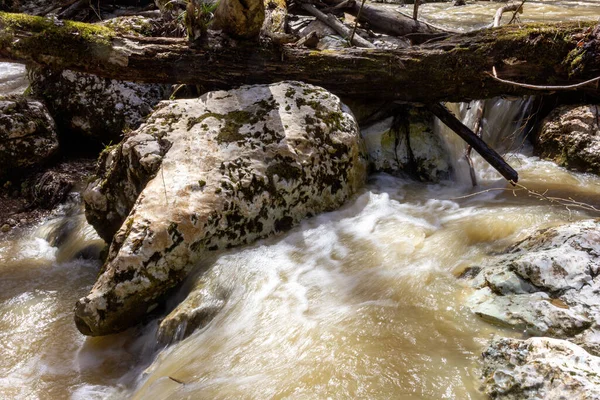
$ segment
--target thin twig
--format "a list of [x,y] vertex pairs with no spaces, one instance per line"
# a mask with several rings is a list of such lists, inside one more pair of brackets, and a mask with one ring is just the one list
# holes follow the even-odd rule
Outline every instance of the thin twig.
[[165,197],[166,205],[168,205],[168,200],[166,188],[166,185],[164,177],[164,170],[161,166],[161,175],[163,184],[163,188]]
[[418,17],[418,9],[420,4],[420,0],[414,0],[413,15],[413,19],[416,21]]
[[519,6],[514,12],[512,17],[508,24],[510,25],[515,19],[520,9],[522,13],[522,8],[526,0],[523,0]]
[[362,0],[362,2],[356,17],[354,26],[352,32],[350,36],[349,43],[352,44],[357,27],[365,2],[365,0]]
[[534,90],[545,90],[549,91],[560,90],[570,90],[577,89],[595,82],[600,81],[600,76],[591,79],[586,81],[575,84],[570,85],[548,86],[544,86],[521,83],[508,80],[502,79],[498,77],[493,74],[487,73],[491,77],[496,80],[503,83]]
[[570,208],[578,208],[586,211],[590,211],[600,213],[600,209],[590,204],[577,201],[570,197],[566,199],[547,195],[549,190],[545,190],[544,192],[539,192],[528,188],[520,183],[510,182],[516,188],[492,188],[480,191],[459,197],[452,198],[449,200],[455,200],[464,199],[477,196],[478,195],[495,191],[511,191],[516,198],[518,192],[525,192],[530,197],[547,201],[553,205],[565,207],[570,212],[571,212]]

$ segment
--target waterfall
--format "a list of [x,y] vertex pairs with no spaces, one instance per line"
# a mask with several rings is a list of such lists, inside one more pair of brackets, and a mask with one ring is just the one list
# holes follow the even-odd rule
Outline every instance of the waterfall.
[[[525,149],[525,125],[530,112],[534,97],[527,97],[513,100],[501,98],[494,98],[486,100],[476,100],[469,103],[447,103],[446,106],[468,127],[473,130],[478,122],[478,107],[484,107],[481,122],[482,139],[500,154],[506,157],[509,153]],[[443,138],[447,146],[455,175],[455,180],[461,185],[471,185],[471,181],[469,167],[465,158],[466,143],[436,117],[434,131]],[[488,165],[474,150],[471,154],[478,182],[498,179],[500,175]]]

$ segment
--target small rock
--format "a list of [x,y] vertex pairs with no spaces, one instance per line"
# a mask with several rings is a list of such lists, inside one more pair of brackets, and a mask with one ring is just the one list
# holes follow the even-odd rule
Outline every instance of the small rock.
[[513,400],[530,399],[582,399],[591,400],[600,398],[600,358],[591,355],[579,346],[564,340],[545,338],[533,338],[526,340],[503,338],[493,342],[483,353],[483,359],[484,363],[483,374],[484,381],[483,386],[484,392],[493,399]]
[[11,226],[8,224],[4,224],[0,229],[1,231],[5,233],[10,231],[11,230]]

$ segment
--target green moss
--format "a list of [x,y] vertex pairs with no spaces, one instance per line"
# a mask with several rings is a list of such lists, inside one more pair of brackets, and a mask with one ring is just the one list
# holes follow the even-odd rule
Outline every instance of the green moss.
[[[55,62],[69,64],[78,64],[81,60],[89,58],[91,53],[95,59],[108,59],[112,53],[111,42],[115,35],[115,31],[105,26],[69,21],[56,21],[51,19],[20,14],[15,14],[0,12],[0,24],[3,28],[0,34],[0,46],[9,47],[15,54],[23,54],[35,60],[43,58],[47,60],[48,56],[56,56]],[[28,31],[28,37],[20,37],[17,42],[13,34],[18,30]]]
[[223,114],[214,113],[210,112],[207,112],[198,117],[189,119],[187,124],[187,128],[188,130],[192,129],[193,126],[202,122],[206,119],[211,117],[214,118],[221,120],[224,118]]
[[[216,139],[218,143],[231,143],[246,140],[247,136],[240,133],[240,130],[243,125],[252,125],[257,123],[265,117],[276,105],[274,98],[272,101],[263,100],[254,104],[258,107],[254,112],[243,110],[238,110],[230,112],[226,114],[222,114],[210,112],[205,113],[198,117],[189,119],[187,126],[189,130],[198,123],[201,123],[208,118],[212,117],[224,122],[224,124],[220,129]],[[204,124],[202,126],[203,130],[208,130],[208,125]]]
[[286,91],[285,96],[289,98],[292,98],[295,94],[296,93],[295,89],[291,88],[288,88]]

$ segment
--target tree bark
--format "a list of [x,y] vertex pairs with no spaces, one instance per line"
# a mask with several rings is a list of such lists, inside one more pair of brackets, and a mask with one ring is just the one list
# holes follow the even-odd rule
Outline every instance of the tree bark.
[[[14,14],[0,13],[0,59],[43,64],[59,69],[68,69],[90,73],[104,77],[144,82],[181,83],[200,84],[210,88],[227,88],[243,84],[267,83],[291,79],[319,85],[341,96],[426,103],[442,101],[467,101],[506,94],[521,95],[541,92],[525,87],[520,87],[495,80],[489,75],[494,65],[501,78],[533,84],[572,84],[600,75],[600,46],[589,46],[591,22],[548,25],[539,24],[523,27],[509,26],[450,36],[437,42],[399,50],[352,49],[316,51],[293,46],[262,45],[255,41],[237,41],[210,31],[205,43],[192,48],[184,38],[139,38],[120,35],[107,27]],[[590,85],[586,90],[598,93],[598,88]],[[577,70],[572,70],[574,56],[577,60]],[[585,48],[587,52],[581,57],[576,57]]]
[[[375,30],[389,35],[402,36],[414,33],[419,33],[430,34],[443,32],[415,19],[411,19],[397,12],[371,5],[365,4],[359,18],[359,22],[366,22]],[[357,15],[361,4],[355,3],[352,9],[352,14]]]

